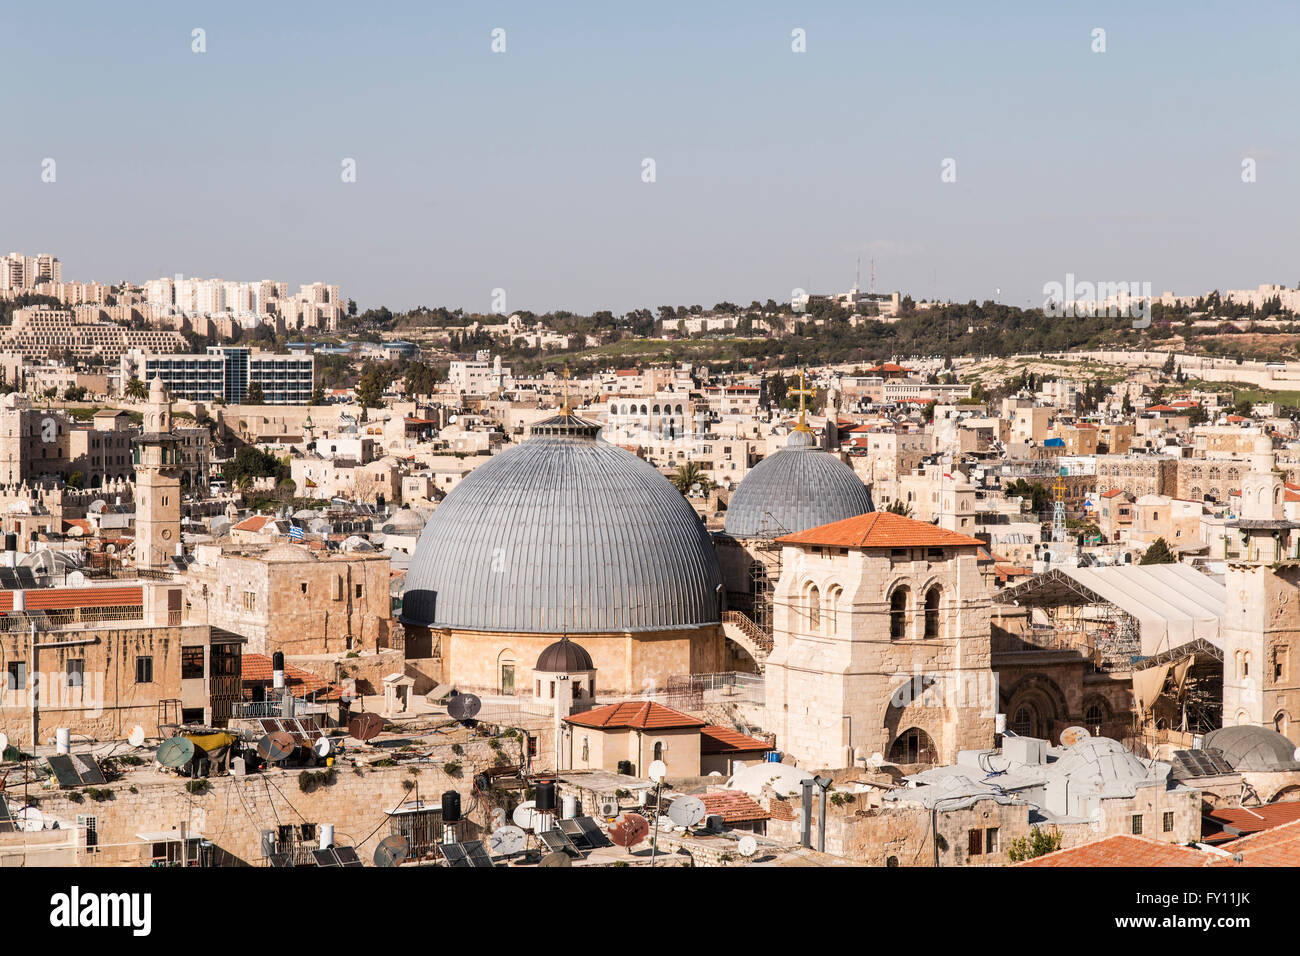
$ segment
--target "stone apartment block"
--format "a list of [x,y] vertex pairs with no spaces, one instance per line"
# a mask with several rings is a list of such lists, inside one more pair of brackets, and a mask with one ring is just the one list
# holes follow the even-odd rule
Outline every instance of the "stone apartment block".
[[1096,460],[1096,488],[1100,492],[1118,488],[1138,498],[1144,495],[1177,495],[1177,472],[1179,460],[1171,456],[1155,455],[1142,455],[1098,454]]

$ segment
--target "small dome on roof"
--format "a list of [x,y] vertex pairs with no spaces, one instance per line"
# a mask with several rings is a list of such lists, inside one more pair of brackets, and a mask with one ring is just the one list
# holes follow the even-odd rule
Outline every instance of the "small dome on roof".
[[1300,770],[1300,762],[1295,759],[1296,746],[1287,738],[1271,728],[1252,725],[1240,725],[1216,729],[1205,736],[1204,749],[1217,749],[1222,752],[1226,761],[1237,772],[1248,772],[1293,771]]
[[263,559],[268,562],[284,562],[313,561],[318,560],[317,556],[305,547],[284,543],[271,548],[264,554]]
[[534,670],[549,673],[570,673],[591,671],[596,669],[588,651],[579,645],[570,641],[565,635],[561,640],[554,643],[545,648],[537,660]]

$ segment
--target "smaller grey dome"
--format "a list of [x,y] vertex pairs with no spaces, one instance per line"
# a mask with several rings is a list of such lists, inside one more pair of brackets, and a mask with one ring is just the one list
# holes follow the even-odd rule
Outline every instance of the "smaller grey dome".
[[1270,728],[1252,725],[1240,725],[1216,729],[1205,736],[1204,749],[1219,749],[1227,763],[1239,772],[1300,771],[1300,763],[1295,758],[1295,745],[1283,735]]
[[591,657],[586,649],[572,642],[566,636],[545,648],[537,660],[534,670],[549,673],[570,673],[592,671],[595,667]]

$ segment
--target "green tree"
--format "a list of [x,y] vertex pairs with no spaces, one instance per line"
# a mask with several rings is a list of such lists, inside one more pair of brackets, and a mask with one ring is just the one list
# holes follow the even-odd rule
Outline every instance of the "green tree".
[[282,460],[253,446],[245,446],[238,449],[234,457],[223,466],[222,477],[233,487],[243,478],[273,477],[278,478],[287,477],[288,470]]
[[143,381],[137,378],[131,378],[128,382],[125,389],[125,394],[127,398],[138,401],[144,400],[148,395],[148,390]]
[[690,492],[695,485],[699,484],[702,490],[707,491],[713,487],[713,483],[704,474],[699,464],[695,462],[687,462],[680,465],[670,479],[671,483],[684,495]]
[[324,405],[326,401],[325,391],[322,385],[317,384],[314,389],[311,396],[309,404],[315,406],[320,405]]
[[1016,838],[1012,841],[1008,850],[1008,857],[1011,862],[1020,862],[1040,857],[1060,849],[1062,842],[1062,833],[1055,828],[1036,827],[1031,828],[1029,836]]
[[387,383],[382,370],[376,364],[368,363],[362,373],[356,387],[356,394],[363,407],[382,407],[383,403],[382,397],[384,389]]
[[70,489],[75,490],[81,489],[84,485],[84,474],[80,471],[75,471],[68,475],[65,481],[65,486]]
[[887,505],[884,510],[889,513],[906,517],[913,517],[913,510],[911,505],[900,500],[896,500]]
[[1158,537],[1145,551],[1139,561],[1139,565],[1172,564],[1177,560],[1163,537]]
[[260,405],[265,404],[265,398],[263,388],[257,383],[251,383],[246,391],[244,400],[244,404],[253,405]]

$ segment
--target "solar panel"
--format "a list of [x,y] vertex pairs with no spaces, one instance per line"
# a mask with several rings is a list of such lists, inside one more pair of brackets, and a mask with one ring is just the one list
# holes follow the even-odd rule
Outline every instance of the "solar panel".
[[1190,775],[1197,776],[1211,776],[1234,773],[1233,769],[1225,760],[1220,750],[1180,750],[1175,752],[1175,758]]
[[0,794],[0,833],[10,832],[14,832],[16,828],[6,800],[4,796]]
[[81,786],[82,782],[80,774],[69,755],[53,755],[47,759],[51,770],[57,778],[60,788],[72,788]]
[[292,859],[291,854],[285,853],[271,853],[268,858],[271,867],[276,868],[287,868],[292,866]]
[[318,849],[311,851],[317,866],[322,868],[327,867],[337,867],[341,865],[336,858],[332,849]]
[[280,732],[281,729],[279,721],[275,719],[263,718],[259,722],[265,734],[268,734]]
[[606,847],[614,845],[595,820],[588,816],[575,817],[575,821],[581,829],[589,844],[594,847]]
[[107,782],[99,766],[91,754],[76,754],[75,759],[80,776],[83,783],[93,785],[106,784]]
[[467,868],[472,866],[467,853],[463,846],[459,844],[451,843],[449,844],[440,844],[439,849],[444,859],[451,868]]
[[476,840],[462,844],[468,855],[469,865],[476,868],[494,868],[494,865],[482,841]]
[[557,822],[561,831],[570,838],[574,845],[583,850],[595,848],[590,844],[584,831],[575,819],[563,819]]
[[335,856],[342,867],[362,867],[363,865],[354,847],[335,847],[334,852]]
[[22,589],[17,577],[11,568],[0,568],[0,588],[7,590],[15,590]]
[[568,836],[561,830],[552,829],[538,834],[540,840],[551,851],[563,852],[575,858],[582,858],[582,853]]
[[31,568],[21,567],[15,570],[20,588],[25,589],[34,589],[39,586]]

